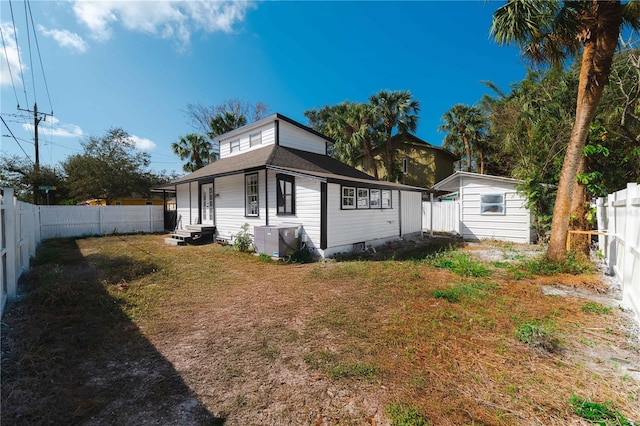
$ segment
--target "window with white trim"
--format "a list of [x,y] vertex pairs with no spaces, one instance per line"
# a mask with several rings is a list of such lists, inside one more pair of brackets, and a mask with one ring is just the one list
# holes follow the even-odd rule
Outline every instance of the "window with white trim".
[[249,135],[250,143],[250,147],[252,147],[263,144],[262,143],[262,138],[261,131]]
[[382,190],[381,193],[381,206],[383,209],[392,208],[391,194],[391,190]]
[[240,139],[237,139],[230,142],[230,151],[231,153],[240,151]]
[[258,180],[258,174],[256,173],[245,175],[245,216],[259,216],[259,203]]
[[370,207],[373,208],[380,208],[381,206],[381,191],[378,189],[371,189],[370,192]]
[[360,209],[369,208],[369,189],[365,188],[358,188],[357,191],[357,208]]
[[342,187],[342,209],[356,209],[356,187]]
[[481,194],[480,213],[490,215],[505,215],[505,194]]
[[295,178],[296,177],[282,174],[277,174],[277,215],[295,215]]

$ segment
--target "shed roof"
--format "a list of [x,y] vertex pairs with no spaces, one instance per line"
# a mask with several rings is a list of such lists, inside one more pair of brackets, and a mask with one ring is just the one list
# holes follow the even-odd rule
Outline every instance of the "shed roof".
[[486,181],[506,183],[515,185],[521,182],[517,179],[506,177],[496,176],[463,171],[456,171],[455,173],[440,181],[433,186],[433,190],[446,191],[456,191],[460,189],[460,180],[464,177],[470,177]]

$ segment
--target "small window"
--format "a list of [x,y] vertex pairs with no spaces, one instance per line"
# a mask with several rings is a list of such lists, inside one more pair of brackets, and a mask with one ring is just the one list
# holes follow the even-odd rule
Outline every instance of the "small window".
[[292,176],[277,174],[277,215],[291,215],[295,214],[295,178]]
[[146,200],[145,205],[153,205],[153,202],[151,201],[147,201]]
[[231,153],[240,151],[240,140],[238,139],[230,142],[230,151]]
[[381,206],[381,191],[378,189],[371,189],[370,192],[370,207],[373,208],[380,208]]
[[402,161],[402,172],[403,174],[407,174],[408,172],[408,158],[404,157]]
[[356,189],[353,187],[342,187],[342,209],[356,209]]
[[504,194],[481,194],[481,214],[505,215],[505,204],[504,200],[505,198]]
[[364,209],[369,208],[369,190],[365,188],[358,188],[357,191],[357,208],[360,209]]
[[121,205],[121,201],[116,201],[115,204],[116,206],[120,206]]
[[250,147],[253,147],[262,144],[262,141],[261,132],[256,132],[258,133],[250,134]]
[[391,194],[391,190],[382,190],[381,193],[381,207],[386,209],[387,208],[392,208]]
[[245,194],[246,198],[245,203],[245,216],[259,216],[258,179],[258,173],[253,174],[245,175]]

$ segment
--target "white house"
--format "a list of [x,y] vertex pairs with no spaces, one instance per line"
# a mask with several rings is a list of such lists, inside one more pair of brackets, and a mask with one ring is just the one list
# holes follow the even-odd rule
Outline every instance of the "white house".
[[190,174],[158,188],[162,190],[176,190],[177,211],[181,218],[178,226],[199,225],[215,227],[216,238],[231,241],[246,222],[250,227],[249,231],[254,235],[257,227],[295,226],[301,242],[321,257],[328,257],[338,253],[352,251],[354,245],[376,246],[397,238],[418,235],[421,231],[421,188],[412,187],[378,180],[329,156],[328,151],[333,143],[331,139],[281,114],[275,114],[215,138],[220,143],[220,159]]
[[434,185],[433,189],[453,193],[448,198],[460,204],[459,213],[459,228],[461,236],[465,239],[472,240],[491,239],[521,243],[534,243],[536,236],[535,231],[532,227],[532,220],[531,213],[526,207],[526,198],[517,192],[516,187],[519,182],[517,179],[459,171]]

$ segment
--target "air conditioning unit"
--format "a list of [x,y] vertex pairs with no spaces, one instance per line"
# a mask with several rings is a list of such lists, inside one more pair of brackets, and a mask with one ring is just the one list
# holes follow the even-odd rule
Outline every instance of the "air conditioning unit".
[[300,227],[288,225],[279,225],[277,226],[258,226],[254,227],[254,244],[257,252],[263,254],[274,257],[284,257],[292,254],[299,250],[299,233]]

